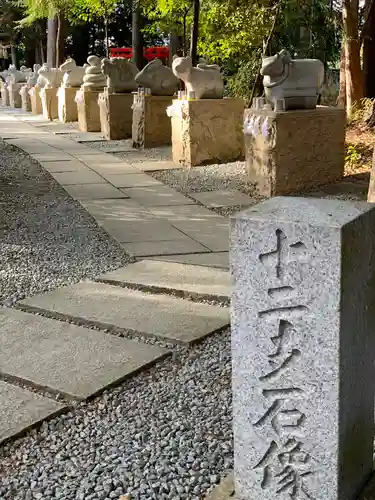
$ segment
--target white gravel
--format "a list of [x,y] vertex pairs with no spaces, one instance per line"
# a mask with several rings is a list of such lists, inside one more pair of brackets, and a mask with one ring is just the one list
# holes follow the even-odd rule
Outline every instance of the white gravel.
[[120,495],[130,493],[131,500],[197,500],[232,469],[233,463],[231,420],[231,365],[229,332],[215,336],[188,350],[179,349],[176,360],[166,360],[161,363],[90,402],[81,404],[72,412],[44,423],[40,429],[32,431],[27,437],[0,449],[0,498],[16,500],[34,499],[97,500],[118,499]]
[[0,304],[9,306],[27,296],[79,281],[85,277],[93,277],[107,270],[117,268],[127,263],[129,258],[122,248],[103,231],[97,225],[93,218],[58,185],[56,181],[33,160],[18,149],[0,142]]

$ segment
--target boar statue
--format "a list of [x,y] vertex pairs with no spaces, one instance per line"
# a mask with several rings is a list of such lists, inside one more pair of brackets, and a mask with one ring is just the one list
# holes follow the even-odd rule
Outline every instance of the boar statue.
[[150,62],[136,75],[135,80],[139,86],[146,88],[150,88],[152,95],[161,96],[173,96],[178,89],[180,84],[180,80],[174,74],[170,68],[164,65],[160,59],[155,59]]
[[285,49],[275,55],[263,58],[260,72],[263,77],[263,85],[267,102],[273,106],[275,101],[281,99],[285,100],[285,109],[312,109],[316,107],[319,95],[321,91],[324,80],[324,65],[320,60],[314,59],[292,59],[290,55]]
[[192,61],[190,57],[174,57],[172,65],[172,70],[175,76],[184,82],[187,92],[194,92],[196,99],[219,99],[223,98],[224,88],[223,78],[218,65],[198,64],[196,68],[192,66]]
[[135,81],[135,77],[138,72],[137,66],[133,63],[123,58],[113,58],[109,59],[105,58],[101,62],[101,70],[107,79],[107,86],[110,91],[116,93],[130,93],[137,90],[137,84]]

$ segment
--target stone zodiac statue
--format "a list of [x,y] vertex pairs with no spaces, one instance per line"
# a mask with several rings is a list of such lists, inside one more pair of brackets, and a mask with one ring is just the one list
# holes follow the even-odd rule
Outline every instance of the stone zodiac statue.
[[179,89],[180,80],[175,76],[170,68],[164,65],[160,59],[155,59],[149,63],[136,75],[135,81],[141,86],[145,88],[150,88],[152,95],[167,96],[171,96]]
[[116,93],[129,93],[137,89],[137,84],[135,81],[135,77],[138,73],[138,69],[135,64],[123,58],[113,58],[109,59],[105,58],[101,61],[101,72],[106,76],[108,89]]
[[285,102],[285,109],[312,109],[316,107],[318,96],[320,94],[324,79],[324,65],[320,60],[314,59],[292,59],[290,55],[285,49],[275,55],[263,58],[262,63],[261,72],[266,99],[272,106],[276,100],[283,99]]

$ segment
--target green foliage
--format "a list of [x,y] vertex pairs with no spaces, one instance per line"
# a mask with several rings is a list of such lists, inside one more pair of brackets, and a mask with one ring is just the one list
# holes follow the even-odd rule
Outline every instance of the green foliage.
[[349,144],[347,148],[345,159],[345,166],[354,169],[352,168],[359,165],[362,159],[362,157],[361,153],[357,150],[355,145]]

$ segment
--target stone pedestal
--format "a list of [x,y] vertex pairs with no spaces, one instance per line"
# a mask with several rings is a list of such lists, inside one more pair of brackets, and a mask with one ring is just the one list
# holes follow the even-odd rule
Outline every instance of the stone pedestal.
[[76,95],[76,100],[78,113],[78,117],[79,129],[83,132],[101,132],[100,114],[98,102],[98,98],[100,93],[101,92],[97,91],[79,90]]
[[22,102],[21,98],[20,91],[22,84],[16,84],[9,84],[8,86],[10,107],[17,108],[21,108],[22,106]]
[[118,140],[128,138],[132,136],[132,123],[133,111],[132,107],[133,101],[133,94],[119,93],[110,93],[106,91],[98,95],[100,96],[98,101],[100,112],[101,131],[105,138],[109,140]]
[[3,106],[8,106],[10,105],[9,98],[9,94],[8,87],[3,83],[2,82],[1,89],[1,101]]
[[58,105],[57,88],[45,88],[40,91],[40,95],[42,103],[43,115],[46,119],[51,120],[58,118]]
[[261,110],[246,109],[244,115],[245,145],[246,162],[249,182],[254,183],[259,194],[265,196],[272,196],[297,193],[301,191],[340,180],[344,171],[345,143],[345,113],[343,109],[319,106],[315,109],[280,112]]
[[132,145],[136,148],[149,148],[171,144],[171,120],[167,115],[166,110],[172,103],[172,96],[145,96],[134,93],[132,131]]
[[375,208],[372,204],[312,198],[275,197],[239,214],[231,220],[231,269],[233,278],[232,321],[233,410],[235,483],[236,500],[273,500],[277,499],[354,500],[372,473],[374,424],[375,288]]
[[29,91],[30,98],[31,102],[31,111],[33,115],[38,115],[43,114],[42,99],[41,101],[40,90],[38,87],[32,87]]
[[244,107],[244,101],[240,99],[200,99],[195,100],[174,100],[171,111],[172,137],[172,145],[173,163],[182,164],[189,167],[199,165],[213,163],[223,163],[243,159],[244,155],[243,121]]
[[29,88],[25,83],[21,88],[20,92],[22,107],[23,110],[29,112],[32,110],[31,105],[31,100],[29,92],[30,89]]
[[58,98],[58,117],[61,122],[65,123],[78,121],[78,115],[77,104],[75,100],[76,94],[79,88],[71,87],[67,88],[63,87],[60,87],[57,94]]

